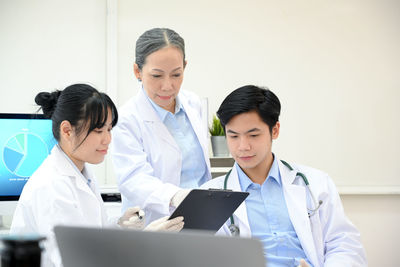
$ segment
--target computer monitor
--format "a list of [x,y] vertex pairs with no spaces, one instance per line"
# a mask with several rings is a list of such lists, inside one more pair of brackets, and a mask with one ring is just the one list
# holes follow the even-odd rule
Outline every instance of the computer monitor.
[[29,178],[42,163],[56,143],[52,133],[52,121],[39,114],[20,114],[0,113],[0,215],[9,215],[14,212],[15,206],[25,184]]

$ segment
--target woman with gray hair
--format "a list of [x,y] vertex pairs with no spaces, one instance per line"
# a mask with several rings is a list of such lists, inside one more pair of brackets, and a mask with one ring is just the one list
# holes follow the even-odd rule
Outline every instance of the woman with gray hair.
[[134,204],[141,206],[145,211],[149,222],[171,213],[187,195],[191,188],[196,188],[211,178],[208,153],[207,130],[202,122],[200,100],[195,94],[181,89],[185,67],[187,63],[185,56],[185,46],[183,38],[173,30],[165,28],[154,28],[143,33],[136,42],[136,50],[134,68],[134,73],[141,85],[141,89],[136,96],[128,101],[120,110],[119,124],[113,129],[113,160],[117,176],[119,189],[122,195],[123,211]]

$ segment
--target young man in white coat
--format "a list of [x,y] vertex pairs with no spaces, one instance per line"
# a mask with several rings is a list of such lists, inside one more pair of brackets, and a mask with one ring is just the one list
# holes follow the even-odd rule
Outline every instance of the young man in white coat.
[[251,236],[259,239],[263,243],[265,256],[270,266],[366,266],[366,256],[360,240],[359,232],[346,216],[338,193],[330,177],[321,171],[305,166],[281,161],[271,150],[273,140],[278,138],[280,129],[279,117],[281,105],[276,95],[269,90],[249,85],[235,90],[225,98],[217,113],[225,130],[229,150],[235,161],[231,172],[224,176],[212,180],[203,185],[204,188],[222,188],[250,192],[249,196],[245,201],[235,212],[232,218],[220,229],[219,233],[230,235]]

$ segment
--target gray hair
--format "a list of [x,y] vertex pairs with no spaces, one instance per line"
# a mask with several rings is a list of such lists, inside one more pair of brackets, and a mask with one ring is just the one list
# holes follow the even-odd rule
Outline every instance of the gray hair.
[[185,61],[185,46],[183,38],[179,34],[172,30],[167,28],[154,28],[145,32],[140,36],[136,42],[135,58],[135,62],[140,70],[142,70],[142,68],[145,63],[147,56],[165,47],[172,46],[177,47],[183,54],[183,64]]

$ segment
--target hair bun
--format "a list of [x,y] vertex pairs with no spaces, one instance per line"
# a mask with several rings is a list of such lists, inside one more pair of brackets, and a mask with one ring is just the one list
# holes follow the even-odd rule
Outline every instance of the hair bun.
[[61,93],[61,91],[57,90],[50,93],[48,92],[40,92],[40,93],[36,95],[35,100],[36,104],[40,106],[43,111],[43,113],[47,118],[51,118],[52,115],[54,111],[59,97]]

